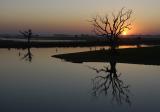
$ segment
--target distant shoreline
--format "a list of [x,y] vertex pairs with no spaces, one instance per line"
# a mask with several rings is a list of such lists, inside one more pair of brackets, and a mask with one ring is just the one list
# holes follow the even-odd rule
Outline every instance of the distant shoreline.
[[[49,39],[45,40],[41,40],[35,39],[31,40],[31,42],[30,47],[37,48],[41,48],[58,47],[86,47],[103,46],[108,46],[111,44],[106,40],[108,39],[100,38],[86,39],[85,41],[85,38],[79,38],[75,39],[63,39],[57,40],[55,39],[51,40]],[[136,46],[145,45],[160,45],[160,38],[121,38],[118,42],[119,45],[138,45]],[[24,48],[28,47],[27,43],[25,39],[21,39],[24,41],[17,41],[13,39],[14,40],[10,39],[9,40],[1,39],[0,37],[0,48]]]

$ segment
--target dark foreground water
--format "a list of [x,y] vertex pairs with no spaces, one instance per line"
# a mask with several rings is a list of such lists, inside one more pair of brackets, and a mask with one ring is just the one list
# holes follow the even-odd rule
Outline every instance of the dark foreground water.
[[144,65],[127,64],[121,63],[117,63],[116,67],[117,73],[119,77],[105,78],[102,76],[106,76],[105,68],[109,66],[109,63],[94,63],[96,62],[78,64],[74,63],[66,62],[62,60],[51,57],[52,55],[66,53],[83,51],[92,50],[96,48],[59,48],[37,49],[33,48],[35,49],[30,49],[30,60],[27,55],[28,51],[26,50],[17,50],[13,49],[9,50],[5,49],[0,49],[0,112],[160,112],[160,70],[160,66]]

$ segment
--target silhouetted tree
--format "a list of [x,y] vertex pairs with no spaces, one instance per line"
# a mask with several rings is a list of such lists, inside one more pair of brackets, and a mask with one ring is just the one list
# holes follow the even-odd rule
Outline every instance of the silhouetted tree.
[[22,31],[24,32],[20,31],[19,31],[26,39],[27,37],[27,44],[30,45],[30,40],[32,37],[32,30],[30,29],[27,31]]
[[[19,31],[27,40],[27,47],[26,45],[27,49],[27,53],[25,53],[23,57],[20,59],[25,60],[31,62],[32,60],[32,56],[33,56],[30,50],[31,46],[31,42],[30,41],[32,37],[32,33],[33,34],[31,29],[28,29],[28,31],[22,31],[24,32],[20,31]],[[20,52],[19,55],[20,57]]]
[[106,37],[108,40],[109,38],[110,44],[111,42],[111,47],[114,48],[116,46],[117,42],[117,41],[119,37],[126,29],[130,30],[131,28],[131,22],[130,18],[131,20],[132,11],[131,9],[125,10],[127,9],[123,8],[116,14],[112,13],[112,15],[110,18],[107,14],[105,17],[97,16],[93,18],[92,18],[91,22],[93,26],[93,30],[96,35],[100,35]]

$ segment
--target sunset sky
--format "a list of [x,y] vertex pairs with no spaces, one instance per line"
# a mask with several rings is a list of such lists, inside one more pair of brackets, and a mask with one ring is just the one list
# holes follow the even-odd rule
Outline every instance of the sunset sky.
[[0,0],[0,33],[12,32],[16,32],[20,30],[21,29],[25,29],[32,28],[34,32],[56,33],[78,34],[81,33],[91,33],[91,26],[89,22],[87,21],[89,20],[94,16],[98,14],[104,15],[107,13],[116,12],[122,8],[123,7],[125,7],[134,11],[133,18],[134,19],[133,26],[131,31],[127,32],[129,34],[160,34],[160,0]]

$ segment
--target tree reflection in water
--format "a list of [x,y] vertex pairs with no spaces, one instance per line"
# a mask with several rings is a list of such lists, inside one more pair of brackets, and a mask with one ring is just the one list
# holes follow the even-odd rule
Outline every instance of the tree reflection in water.
[[[26,45],[27,51],[23,56],[21,59],[27,61],[32,62],[32,56],[33,56],[30,49],[31,49],[31,40],[33,33],[31,29],[26,30],[28,31],[20,31],[20,32],[24,37],[25,39],[26,37],[27,41]],[[20,54],[19,52],[19,56],[22,56]]]
[[29,47],[28,46],[27,51],[25,54],[23,54],[22,58],[21,55],[21,53],[19,53],[19,55],[21,58],[22,61],[23,60],[27,61],[32,62],[32,59],[33,55],[31,51],[31,48]]
[[119,104],[121,104],[125,102],[130,105],[131,105],[131,103],[129,95],[130,94],[129,85],[126,85],[120,78],[121,74],[119,73],[117,73],[116,66],[116,55],[117,57],[116,51],[112,51],[111,49],[109,57],[110,59],[109,64],[111,65],[107,66],[103,67],[105,68],[100,69],[93,67],[87,66],[91,69],[97,72],[98,75],[99,73],[104,72],[105,74],[105,76],[101,75],[99,75],[92,79],[93,85],[92,92],[94,96],[98,96],[102,94],[106,95],[106,96],[110,94],[112,95],[112,102],[115,101]]

